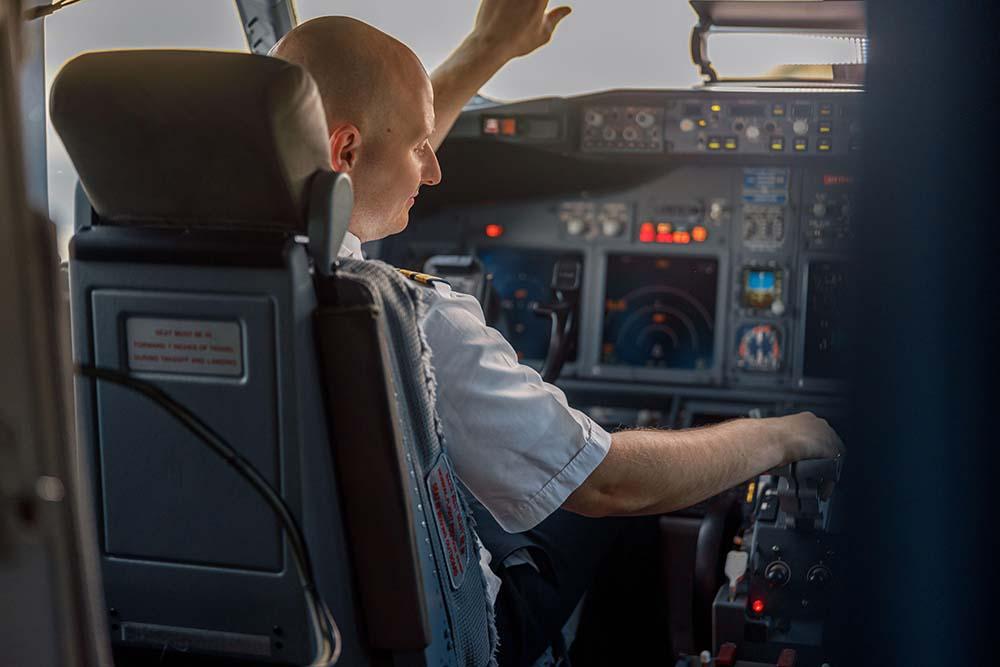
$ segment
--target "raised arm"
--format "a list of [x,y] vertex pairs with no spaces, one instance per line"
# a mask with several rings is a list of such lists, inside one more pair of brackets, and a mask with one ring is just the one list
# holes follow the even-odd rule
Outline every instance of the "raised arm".
[[563,505],[565,509],[588,516],[635,515],[668,512],[692,505],[775,467],[801,459],[834,457],[842,451],[842,443],[827,423],[809,412],[786,417],[765,419],[739,419],[708,427],[676,431],[666,430],[644,430],[624,431],[613,434],[611,447],[605,459]]
[[473,30],[457,48],[431,75],[434,92],[435,129],[430,141],[435,150],[439,147],[464,106],[497,71],[514,58],[529,54],[549,41],[557,24],[572,10],[565,6],[546,11],[548,0],[482,0],[478,11]]

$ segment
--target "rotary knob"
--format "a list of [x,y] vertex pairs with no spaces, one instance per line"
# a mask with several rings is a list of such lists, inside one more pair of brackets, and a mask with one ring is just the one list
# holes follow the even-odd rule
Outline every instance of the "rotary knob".
[[814,216],[818,218],[822,218],[826,216],[827,212],[827,208],[825,203],[821,202],[817,202],[813,205],[812,209]]
[[679,126],[680,130],[684,132],[690,132],[694,130],[695,124],[693,120],[689,118],[684,118],[680,121]]
[[755,125],[751,125],[746,128],[745,133],[746,138],[751,141],[755,141],[759,138],[761,133],[759,128]]
[[603,124],[604,119],[602,114],[598,112],[592,110],[585,113],[585,123],[590,126],[599,126]]
[[717,222],[721,221],[725,212],[725,208],[723,202],[718,201],[714,201],[710,203],[709,212],[709,217],[713,222]]
[[617,220],[606,220],[601,222],[601,229],[604,236],[609,237],[617,237],[623,232],[623,226],[621,222]]
[[791,572],[789,566],[783,561],[774,561],[768,565],[764,572],[764,579],[771,588],[779,588],[785,586],[791,578]]
[[654,115],[646,111],[639,111],[635,116],[635,120],[636,124],[643,128],[647,128],[652,126],[655,120]]
[[792,126],[793,132],[797,135],[804,135],[808,133],[809,129],[809,125],[807,121],[802,119],[794,121]]
[[832,571],[824,565],[815,565],[807,572],[807,581],[812,585],[818,587],[824,587],[833,577]]
[[572,219],[567,221],[566,226],[567,233],[572,236],[579,236],[585,232],[587,225],[583,220],[577,219]]
[[617,133],[615,129],[611,127],[605,127],[602,134],[604,140],[609,141],[614,141],[617,137]]

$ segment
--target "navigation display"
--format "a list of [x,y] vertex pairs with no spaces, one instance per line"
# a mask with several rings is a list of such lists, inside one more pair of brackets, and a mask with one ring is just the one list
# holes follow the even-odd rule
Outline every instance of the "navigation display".
[[848,365],[847,351],[849,335],[848,330],[850,324],[845,314],[845,305],[848,301],[846,277],[847,273],[847,264],[843,262],[823,261],[811,263],[808,267],[803,376],[813,378],[844,379]]
[[704,370],[712,368],[715,360],[715,321],[718,275],[718,261],[713,258],[612,254],[608,256],[601,352],[601,364],[689,370]]
[[[581,254],[530,250],[506,247],[479,248],[476,254],[482,262],[487,273],[493,275],[493,289],[497,302],[492,310],[495,317],[489,324],[497,329],[511,344],[520,360],[544,361],[548,348],[551,328],[550,318],[535,315],[535,306],[549,304],[553,296],[551,286],[554,265],[560,258],[567,257],[581,259]],[[575,361],[576,348],[575,344],[570,350],[568,361]]]

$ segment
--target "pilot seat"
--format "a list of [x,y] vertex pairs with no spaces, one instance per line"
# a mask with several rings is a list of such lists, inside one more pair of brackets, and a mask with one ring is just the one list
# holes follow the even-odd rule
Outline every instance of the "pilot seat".
[[51,88],[51,118],[78,172],[81,185],[69,262],[74,360],[81,372],[75,382],[79,455],[91,464],[108,619],[118,664],[322,664],[324,649],[293,558],[288,531],[259,493],[165,409],[112,377],[115,373],[163,392],[195,416],[250,464],[281,498],[305,536],[318,590],[340,628],[340,665],[489,665],[497,642],[473,528],[439,437],[427,351],[416,330],[420,287],[382,263],[335,259],[352,212],[350,179],[330,171],[325,117],[315,84],[303,69],[277,59],[236,53],[150,50],[89,53],[65,65]]

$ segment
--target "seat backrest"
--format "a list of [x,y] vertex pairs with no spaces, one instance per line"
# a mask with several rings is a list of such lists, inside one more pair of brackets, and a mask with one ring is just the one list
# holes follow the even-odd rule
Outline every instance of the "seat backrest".
[[[70,263],[74,358],[77,364],[120,370],[155,384],[199,416],[251,463],[281,495],[304,530],[320,591],[341,627],[343,664],[461,664],[446,598],[440,554],[433,550],[431,507],[413,489],[402,425],[411,418],[406,410],[363,411],[363,396],[393,394],[385,326],[377,325],[356,361],[373,369],[348,387],[325,385],[321,367],[314,318],[324,297],[353,282],[330,271],[350,217],[350,182],[329,171],[325,119],[315,85],[302,69],[279,60],[242,54],[174,51],[88,53],[67,64],[52,87],[51,117],[78,171],[82,188]],[[76,380],[79,449],[95,469],[99,537],[112,639],[120,647],[167,649],[267,663],[307,664],[318,650],[287,539],[269,508],[250,486],[158,407],[106,381]],[[327,405],[357,414],[362,430],[384,436],[344,446],[336,436],[344,431]]]

